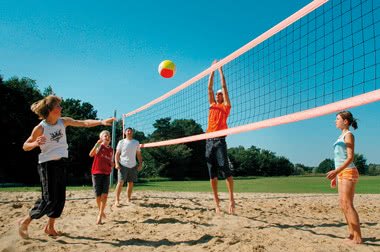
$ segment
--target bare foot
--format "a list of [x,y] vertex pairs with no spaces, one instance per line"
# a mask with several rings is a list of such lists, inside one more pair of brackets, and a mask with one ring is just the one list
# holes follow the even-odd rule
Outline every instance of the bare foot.
[[363,242],[362,238],[358,237],[360,238],[355,237],[352,239],[352,243],[355,244],[363,244]]
[[234,215],[235,213],[235,201],[231,201],[229,207],[229,214],[230,214]]
[[28,225],[24,224],[22,218],[20,221],[19,219],[18,226],[18,232],[21,238],[26,239],[30,238],[29,237],[28,232]]
[[348,244],[353,245],[362,244],[363,242],[362,238],[358,237],[360,238],[356,238],[354,235],[350,234],[349,236],[344,239],[344,241]]
[[44,231],[48,236],[56,237],[57,236],[61,236],[63,233],[59,231],[57,231],[53,228],[54,229],[49,228],[48,225],[46,225]]
[[349,234],[349,236],[344,239],[346,240],[353,240],[354,235],[353,234]]
[[215,201],[215,212],[217,215],[221,214],[220,201],[219,199],[213,201]]
[[222,214],[221,213],[221,209],[219,205],[216,205],[215,208],[215,213],[218,215]]
[[106,214],[103,212],[101,215],[102,218],[106,219]]
[[96,224],[102,224],[102,215],[98,215],[97,218]]
[[116,201],[114,205],[116,207],[121,207],[120,202],[118,201]]

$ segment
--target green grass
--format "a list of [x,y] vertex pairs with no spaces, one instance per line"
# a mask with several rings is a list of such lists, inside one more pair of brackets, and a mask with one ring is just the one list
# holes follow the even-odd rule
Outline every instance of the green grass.
[[[290,177],[261,177],[235,178],[235,192],[254,192],[277,193],[336,193],[338,189],[329,189],[329,182],[325,177],[309,176],[292,176]],[[135,190],[143,191],[147,190],[156,191],[185,192],[211,192],[209,181],[170,181],[166,179],[154,179],[152,180],[144,179],[135,185]],[[380,176],[361,176],[357,185],[356,193],[365,194],[380,194]],[[39,191],[40,187],[2,187],[0,191],[16,191],[20,192],[25,191]],[[68,190],[92,190],[92,186],[78,186],[76,187],[68,187]],[[227,192],[225,181],[221,180],[219,182],[219,192]]]
[[[337,189],[330,189],[329,185],[330,185],[329,181],[324,177],[313,177],[294,176],[290,177],[268,177],[246,178],[235,178],[235,192],[255,192],[278,193],[332,193],[337,192]],[[136,190],[172,191],[203,192],[210,192],[210,185],[208,181],[151,181],[153,182],[140,183],[136,186]],[[356,193],[368,194],[369,193],[376,194],[380,193],[380,176],[373,177],[371,176],[360,176],[360,182],[357,184]],[[219,191],[223,192],[227,192],[225,181],[220,180],[219,185]]]

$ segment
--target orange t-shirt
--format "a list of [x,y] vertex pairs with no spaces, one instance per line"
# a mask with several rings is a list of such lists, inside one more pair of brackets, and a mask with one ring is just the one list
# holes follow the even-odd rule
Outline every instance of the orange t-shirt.
[[227,118],[230,114],[231,106],[222,104],[215,103],[210,106],[209,111],[208,123],[208,127],[206,132],[214,132],[220,130],[226,129],[228,128],[227,123]]

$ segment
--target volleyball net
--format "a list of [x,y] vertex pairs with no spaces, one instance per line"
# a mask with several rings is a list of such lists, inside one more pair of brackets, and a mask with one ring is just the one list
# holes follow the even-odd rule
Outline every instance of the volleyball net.
[[[189,142],[244,132],[317,117],[380,100],[380,64],[380,0],[315,0],[250,42],[171,91],[139,108],[123,115],[123,127],[128,126],[142,132],[147,136],[154,134],[160,123],[186,122],[190,125],[199,126],[202,130],[196,134],[168,132],[167,138],[156,140],[152,138],[141,147],[163,146]],[[219,66],[223,69],[232,106],[228,122],[228,129],[206,134],[209,107],[208,94],[208,86],[209,74],[215,70],[214,85],[214,92],[220,88]]]

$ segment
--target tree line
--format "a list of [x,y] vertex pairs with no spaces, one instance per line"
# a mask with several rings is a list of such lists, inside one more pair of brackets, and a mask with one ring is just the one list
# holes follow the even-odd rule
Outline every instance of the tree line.
[[[0,74],[0,99],[1,127],[4,131],[3,138],[2,164],[0,168],[0,183],[12,183],[37,184],[39,178],[36,170],[39,148],[29,152],[23,151],[22,146],[34,127],[39,123],[39,119],[30,109],[31,104],[47,95],[55,93],[50,86],[43,91],[39,90],[35,80],[28,78],[21,78],[13,77],[5,81]],[[152,148],[143,148],[142,153],[144,162],[140,177],[165,177],[177,180],[192,179],[208,179],[208,175],[205,158],[205,140],[183,144]],[[293,164],[285,157],[278,156],[273,152],[252,146],[248,148],[240,147],[228,148],[228,157],[235,176],[285,176],[309,173],[324,173],[333,168],[332,159],[326,159],[317,167],[310,167],[300,164]],[[93,145],[97,141],[99,132],[104,129],[112,130],[106,127],[86,128],[76,128],[68,127],[67,132],[69,149],[68,176],[69,184],[76,185],[91,184],[91,177],[90,173],[92,161],[88,154]],[[201,125],[191,119],[172,120],[168,117],[157,119],[153,125],[155,130],[148,135],[135,129],[135,138],[143,143],[188,136],[203,133]],[[62,100],[62,115],[78,119],[97,119],[97,111],[90,103],[75,99],[68,98]],[[380,171],[380,165],[367,165],[365,157],[359,154],[355,157],[359,171],[363,174],[372,173],[376,176]],[[121,121],[116,122],[116,141],[122,138]]]

